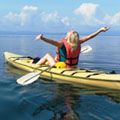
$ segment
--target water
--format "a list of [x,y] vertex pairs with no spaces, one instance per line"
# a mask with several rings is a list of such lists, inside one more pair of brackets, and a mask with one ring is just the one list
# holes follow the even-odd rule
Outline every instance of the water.
[[[119,120],[120,116],[120,92],[111,90],[92,87],[67,83],[56,83],[55,81],[38,79],[39,80],[32,84],[27,86],[21,86],[16,83],[16,79],[20,77],[24,74],[23,72],[7,65],[4,61],[3,52],[8,51],[20,54],[32,56],[34,57],[38,56],[42,56],[48,51],[54,55],[55,55],[55,47],[47,44],[41,41],[34,41],[35,35],[1,35],[0,38],[0,97],[0,120],[9,120],[7,119],[16,120],[61,120],[65,119],[70,120]],[[84,44],[92,46],[93,50],[89,53],[85,54],[81,54],[80,58],[79,67],[108,71],[114,70],[118,73],[120,73],[119,65],[120,58],[119,54],[120,46],[119,48],[120,42],[120,36],[100,36]],[[52,38],[58,40],[65,35],[61,34],[46,34],[47,37]]]

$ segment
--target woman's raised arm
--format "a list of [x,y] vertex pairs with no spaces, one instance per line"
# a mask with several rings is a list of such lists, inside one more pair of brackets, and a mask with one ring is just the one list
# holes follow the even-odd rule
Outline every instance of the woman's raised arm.
[[62,43],[54,40],[52,39],[47,38],[45,37],[41,34],[40,34],[36,36],[36,40],[40,40],[41,39],[43,41],[48,43],[57,47],[61,47],[62,45]]
[[100,33],[102,32],[106,32],[109,28],[105,27],[103,27],[99,29],[95,32],[87,36],[80,38],[81,43],[83,43],[95,37]]

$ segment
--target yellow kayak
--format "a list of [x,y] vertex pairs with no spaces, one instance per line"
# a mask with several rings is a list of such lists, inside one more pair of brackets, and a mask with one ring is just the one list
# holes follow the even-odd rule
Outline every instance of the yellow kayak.
[[16,54],[8,52],[4,52],[5,60],[11,65],[19,69],[30,72],[41,72],[43,73],[39,76],[42,78],[53,80],[55,80],[71,82],[82,84],[93,86],[107,88],[113,89],[120,90],[120,74],[111,73],[107,73],[102,71],[93,70],[83,69],[78,68],[74,69],[56,68],[54,68],[46,69],[50,66],[45,65],[41,66],[38,68],[37,68],[38,66],[34,63],[32,63],[32,59],[31,58]]

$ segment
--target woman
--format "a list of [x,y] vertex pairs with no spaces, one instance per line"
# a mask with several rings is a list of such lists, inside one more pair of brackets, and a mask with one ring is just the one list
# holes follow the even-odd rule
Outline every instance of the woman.
[[93,38],[98,35],[98,34],[102,32],[106,32],[108,29],[107,27],[103,27],[101,28],[95,32],[87,36],[79,38],[79,36],[78,32],[74,31],[71,31],[67,33],[66,37],[60,40],[61,41],[57,41],[44,37],[42,34],[38,35],[37,34],[36,40],[41,40],[48,43],[53,45],[57,47],[57,51],[56,52],[57,54],[55,58],[53,57],[48,53],[36,63],[39,64],[45,64],[46,61],[48,61],[48,62],[51,67],[56,65],[57,62],[64,62],[66,66],[66,67],[71,68],[73,68],[77,66],[79,59],[80,52],[81,48],[81,44],[91,39],[92,38]]

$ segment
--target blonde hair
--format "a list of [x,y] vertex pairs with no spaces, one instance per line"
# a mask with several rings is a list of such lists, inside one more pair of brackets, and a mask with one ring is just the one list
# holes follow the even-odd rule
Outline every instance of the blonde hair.
[[74,31],[71,31],[67,33],[66,38],[68,44],[74,49],[76,49],[78,45],[79,37],[79,36],[78,32]]

